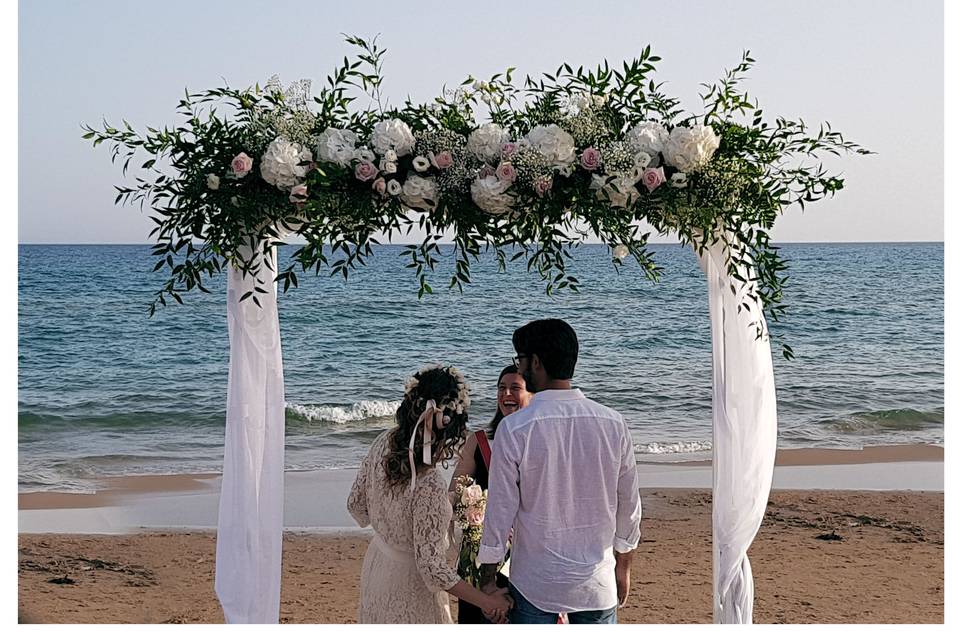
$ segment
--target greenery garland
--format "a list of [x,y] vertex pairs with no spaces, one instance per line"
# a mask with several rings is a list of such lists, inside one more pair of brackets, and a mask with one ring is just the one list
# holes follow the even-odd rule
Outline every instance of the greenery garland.
[[[564,64],[553,73],[514,86],[513,67],[482,82],[471,78],[427,104],[384,105],[381,93],[384,51],[374,41],[346,37],[360,52],[337,67],[313,100],[305,80],[282,91],[278,81],[242,90],[223,87],[185,95],[176,111],[185,119],[181,125],[138,133],[124,119],[122,127],[83,128],[94,146],[107,142],[126,175],[135,156],[142,153],[135,185],[118,187],[116,203],[136,203],[152,210],[155,270],[168,270],[168,278],[149,306],[150,314],[193,288],[208,292],[203,282],[231,263],[256,277],[254,304],[267,285],[260,260],[292,230],[306,240],[276,276],[284,291],[298,283],[297,272],[328,270],[345,277],[373,253],[377,233],[389,238],[418,228],[425,240],[402,251],[419,280],[419,296],[433,292],[427,278],[442,258],[440,240],[452,234],[456,268],[449,287],[461,290],[470,280],[470,267],[484,249],[495,251],[500,269],[520,258],[544,280],[547,294],[566,288],[577,292],[580,282],[567,271],[572,249],[592,234],[610,248],[615,269],[631,255],[652,281],[661,275],[640,223],[647,223],[660,234],[674,233],[700,251],[710,241],[727,244],[728,268],[774,321],[782,317],[786,262],[770,242],[769,229],[788,206],[816,201],[842,189],[843,179],[826,171],[818,159],[824,154],[871,153],[824,124],[813,134],[802,121],[777,118],[771,123],[739,85],[754,62],[749,53],[717,83],[704,85],[702,114],[686,113],[651,77],[659,60],[648,48],[619,70],[605,63],[590,71]],[[352,109],[363,94],[371,100],[368,109]],[[485,112],[488,122],[478,125],[477,111]]]

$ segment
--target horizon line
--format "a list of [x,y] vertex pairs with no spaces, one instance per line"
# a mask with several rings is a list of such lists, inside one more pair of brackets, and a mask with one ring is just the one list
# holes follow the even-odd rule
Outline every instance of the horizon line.
[[[795,244],[944,244],[945,240],[939,240],[812,240],[773,242],[776,246]],[[152,247],[155,243],[145,242],[22,242],[18,241],[18,246],[148,246]],[[420,243],[377,243],[373,246],[419,246]],[[646,245],[666,245],[681,246],[681,242],[647,242]],[[611,246],[604,243],[594,242],[583,242],[582,245],[593,246]],[[294,243],[290,242],[282,246],[306,246],[308,243]],[[452,246],[455,242],[439,242],[437,246]]]

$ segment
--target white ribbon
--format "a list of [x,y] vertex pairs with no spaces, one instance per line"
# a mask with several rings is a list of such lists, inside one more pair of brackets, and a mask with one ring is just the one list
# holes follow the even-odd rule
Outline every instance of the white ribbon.
[[412,432],[408,447],[408,458],[411,469],[411,490],[415,488],[416,478],[416,473],[414,449],[415,437],[422,424],[423,435],[422,458],[423,464],[432,465],[432,449],[433,427],[442,431],[444,420],[443,410],[437,406],[433,399],[429,399],[425,409],[421,414]]

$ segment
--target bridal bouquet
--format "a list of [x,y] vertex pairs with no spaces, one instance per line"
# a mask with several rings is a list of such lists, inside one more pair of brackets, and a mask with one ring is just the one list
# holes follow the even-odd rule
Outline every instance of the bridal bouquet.
[[775,321],[785,308],[781,300],[786,268],[768,234],[783,209],[829,197],[843,187],[842,178],[825,170],[817,159],[825,154],[870,153],[825,124],[810,131],[803,121],[779,117],[771,121],[739,85],[754,62],[749,53],[718,82],[704,85],[701,110],[687,111],[652,78],[659,58],[646,46],[633,61],[587,69],[566,64],[516,86],[513,67],[484,80],[471,77],[429,102],[389,106],[381,93],[384,50],[360,37],[346,38],[360,53],[336,67],[316,96],[306,80],[283,89],[278,79],[246,89],[223,87],[184,95],[177,108],[183,124],[137,132],[131,125],[86,127],[84,136],[96,145],[107,143],[126,173],[134,156],[143,155],[135,185],[119,186],[116,201],[150,207],[157,269],[169,274],[150,307],[150,313],[192,290],[208,291],[203,283],[230,264],[258,278],[253,303],[273,284],[260,277],[259,258],[295,231],[305,242],[275,277],[285,290],[298,284],[298,274],[327,269],[343,278],[369,258],[380,239],[415,232],[424,239],[403,251],[419,282],[419,296],[434,292],[426,278],[441,261],[441,242],[451,242],[455,264],[448,285],[459,290],[471,280],[471,266],[485,249],[495,252],[499,268],[520,259],[546,283],[546,293],[578,289],[580,281],[569,272],[570,248],[592,238],[607,245],[615,269],[631,256],[649,279],[658,280],[662,272],[647,244],[651,229],[699,247],[721,242],[728,250],[730,273],[747,273],[750,294]]
[[455,493],[454,516],[456,524],[462,532],[462,542],[459,555],[458,572],[468,583],[478,586],[480,577],[477,557],[483,530],[483,522],[487,500],[487,491],[482,489],[470,476],[462,475],[455,478]]

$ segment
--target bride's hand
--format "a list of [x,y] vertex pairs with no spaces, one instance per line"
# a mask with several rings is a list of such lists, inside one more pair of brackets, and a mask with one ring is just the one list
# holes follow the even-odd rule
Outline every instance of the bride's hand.
[[502,588],[488,595],[488,603],[483,609],[483,613],[491,622],[499,624],[507,622],[507,613],[513,607],[513,602],[507,594],[508,588]]

